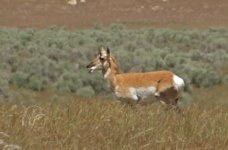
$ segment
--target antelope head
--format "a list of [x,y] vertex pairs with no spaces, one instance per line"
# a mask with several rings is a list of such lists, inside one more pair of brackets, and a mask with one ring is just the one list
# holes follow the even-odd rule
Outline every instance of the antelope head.
[[109,67],[110,55],[110,51],[108,47],[106,50],[103,48],[101,48],[101,49],[92,61],[86,66],[89,70],[90,73],[97,69],[98,70],[104,70]]

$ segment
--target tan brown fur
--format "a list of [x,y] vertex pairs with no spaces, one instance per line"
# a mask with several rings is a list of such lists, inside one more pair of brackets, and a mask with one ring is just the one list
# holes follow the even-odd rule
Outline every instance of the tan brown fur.
[[[110,76],[109,80],[111,80],[111,88],[114,89],[116,85],[127,88],[132,87],[132,86],[137,88],[142,86],[142,84],[144,88],[152,86],[157,87],[157,92],[161,93],[162,92],[172,87],[173,87],[173,82],[172,77],[173,79],[173,73],[169,71],[160,71],[141,73],[124,73],[120,74],[118,68],[117,62],[112,56],[110,60],[111,67],[113,74],[114,75]],[[105,72],[106,71],[103,71],[103,75]]]

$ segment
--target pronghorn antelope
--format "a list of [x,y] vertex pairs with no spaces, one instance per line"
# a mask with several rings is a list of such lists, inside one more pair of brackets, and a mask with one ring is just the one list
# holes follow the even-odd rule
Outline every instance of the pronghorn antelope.
[[115,94],[117,98],[121,99],[129,99],[133,100],[137,102],[145,99],[151,96],[155,96],[161,103],[165,104],[174,105],[176,106],[179,97],[184,87],[184,82],[181,78],[169,71],[159,71],[140,73],[120,73],[117,62],[114,57],[110,54],[110,50],[108,49],[101,48],[95,59],[87,66],[90,73],[97,69],[102,71],[103,76],[107,80],[108,84],[111,89]]

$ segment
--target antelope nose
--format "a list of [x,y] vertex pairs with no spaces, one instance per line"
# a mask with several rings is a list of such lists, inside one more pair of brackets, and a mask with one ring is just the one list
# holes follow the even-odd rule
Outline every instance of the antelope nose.
[[91,68],[89,66],[91,65],[87,65],[86,68]]

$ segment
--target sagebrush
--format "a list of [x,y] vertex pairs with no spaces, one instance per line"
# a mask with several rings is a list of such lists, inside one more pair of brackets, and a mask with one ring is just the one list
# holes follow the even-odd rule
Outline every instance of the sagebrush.
[[8,85],[13,85],[38,91],[53,88],[63,91],[79,93],[77,95],[85,95],[83,91],[89,92],[88,96],[92,96],[96,93],[107,94],[106,86],[99,72],[91,76],[87,71],[85,67],[101,46],[109,47],[119,63],[122,72],[141,72],[159,70],[170,70],[184,79],[188,86],[190,84],[199,87],[209,87],[225,82],[228,74],[223,72],[228,65],[228,29],[222,28],[202,30],[190,29],[181,30],[159,29],[137,29],[131,30],[122,25],[113,25],[109,27],[98,26],[93,29],[80,31],[71,31],[66,28],[50,28],[41,30],[31,29],[15,29],[1,28],[0,31],[0,79],[1,91],[7,91]]

